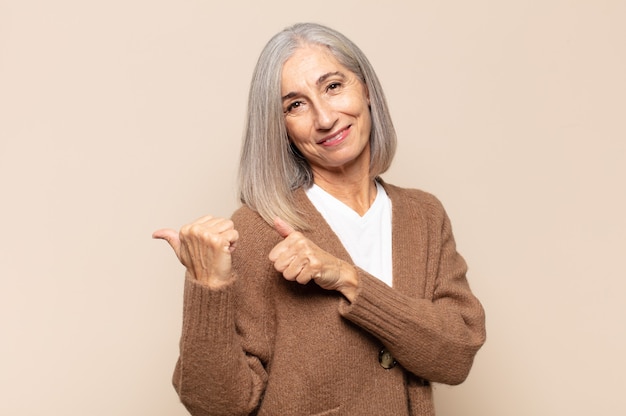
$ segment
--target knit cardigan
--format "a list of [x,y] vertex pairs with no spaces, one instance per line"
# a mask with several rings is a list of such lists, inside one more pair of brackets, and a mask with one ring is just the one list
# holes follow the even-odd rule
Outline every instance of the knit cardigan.
[[[359,282],[356,298],[351,303],[338,292],[323,290],[313,282],[303,285],[285,280],[274,268],[267,254],[283,238],[255,212],[243,205],[232,217],[240,237],[233,255],[233,282],[218,289],[211,289],[187,277],[185,282],[183,324],[179,357],[174,373],[173,382],[181,400],[192,415],[266,415],[279,416],[302,415],[434,415],[431,382],[459,384],[467,377],[475,355],[485,340],[484,309],[471,292],[466,277],[466,263],[457,252],[449,220],[440,202],[433,196],[421,191],[404,189],[383,183],[392,205],[393,288],[356,266]],[[321,248],[352,264],[351,258],[337,237],[300,188],[294,194],[299,211],[313,228],[303,234]],[[386,370],[379,362],[379,354],[385,347],[397,362],[395,367]]]

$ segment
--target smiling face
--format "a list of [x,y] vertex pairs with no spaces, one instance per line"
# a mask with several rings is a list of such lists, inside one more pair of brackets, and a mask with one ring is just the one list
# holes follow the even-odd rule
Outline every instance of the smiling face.
[[283,64],[281,85],[283,108],[288,137],[310,164],[315,178],[329,174],[369,174],[371,120],[367,90],[365,86],[358,76],[339,63],[335,57],[325,47],[317,45],[303,45]]

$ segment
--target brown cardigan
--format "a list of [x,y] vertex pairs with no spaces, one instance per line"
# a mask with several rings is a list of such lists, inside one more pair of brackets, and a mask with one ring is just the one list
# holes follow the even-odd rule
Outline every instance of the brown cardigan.
[[[277,232],[248,207],[239,208],[232,217],[241,237],[233,254],[234,284],[213,291],[189,278],[185,285],[183,326],[179,359],[172,379],[181,400],[192,415],[418,415],[434,415],[431,382],[459,384],[467,377],[475,355],[485,340],[484,312],[479,302],[472,294],[465,277],[467,266],[456,250],[449,220],[439,201],[430,194],[383,184],[392,202],[393,289],[359,268],[360,285],[356,299],[350,304],[339,292],[323,290],[314,283],[303,285],[283,279],[268,259],[268,253],[281,239]],[[296,196],[298,207],[310,224],[316,224],[316,229],[303,233],[323,249],[352,264],[350,257],[336,236],[302,191],[298,189]],[[379,364],[379,353],[385,346],[399,364],[387,370]]]

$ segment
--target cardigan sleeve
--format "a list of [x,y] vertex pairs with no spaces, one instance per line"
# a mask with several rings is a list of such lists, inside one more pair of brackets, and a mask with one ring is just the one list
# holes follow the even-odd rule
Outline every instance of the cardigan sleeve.
[[259,358],[248,354],[243,347],[244,342],[239,335],[236,328],[235,307],[236,283],[217,290],[213,290],[187,277],[185,284],[183,326],[180,344],[180,353],[173,376],[173,383],[181,401],[193,416],[217,415],[249,415],[257,405],[263,392],[267,377],[263,366]]
[[[433,215],[427,215],[428,220],[424,226],[427,244],[425,282],[415,282],[426,287],[423,297],[411,297],[389,286],[358,268],[360,280],[357,296],[353,302],[342,301],[340,312],[344,317],[376,336],[406,370],[426,380],[448,384],[459,384],[465,380],[473,363],[474,356],[485,341],[486,336],[484,311],[478,299],[472,294],[466,277],[467,265],[457,251],[449,219],[437,201]],[[433,212],[433,203],[428,211]],[[416,265],[421,260],[413,259]]]
[[250,296],[251,293],[265,293],[269,290],[266,277],[272,266],[270,262],[258,253],[268,251],[259,244],[272,245],[271,239],[261,238],[259,232],[265,232],[266,225],[258,221],[251,221],[252,215],[248,215],[242,210],[234,214],[235,226],[240,232],[237,248],[233,253],[233,282],[218,289],[212,289],[190,278],[185,279],[183,323],[179,357],[174,372],[173,383],[182,402],[193,416],[222,415],[250,415],[258,407],[266,387],[268,377],[266,367],[271,354],[273,342],[273,319],[266,319],[272,316],[272,296]]

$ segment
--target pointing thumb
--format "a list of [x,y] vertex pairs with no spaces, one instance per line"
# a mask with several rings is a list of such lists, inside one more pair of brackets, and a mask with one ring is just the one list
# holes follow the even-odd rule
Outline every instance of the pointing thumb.
[[295,232],[294,228],[286,222],[277,216],[274,220],[274,226],[278,233],[284,238],[288,237],[291,233]]
[[156,231],[152,234],[152,238],[165,240],[172,248],[175,252],[176,256],[180,258],[180,247],[181,243],[180,241],[179,234],[176,230],[170,229],[161,229]]

